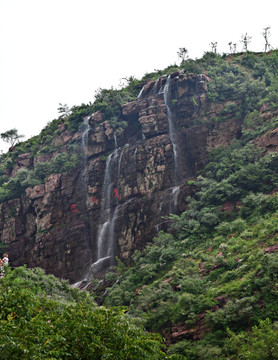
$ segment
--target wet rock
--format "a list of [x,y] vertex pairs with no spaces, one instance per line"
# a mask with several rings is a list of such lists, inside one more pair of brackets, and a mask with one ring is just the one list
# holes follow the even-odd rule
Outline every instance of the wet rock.
[[[171,213],[180,213],[186,209],[186,199],[193,189],[186,181],[195,177],[198,171],[207,164],[209,152],[217,147],[225,146],[239,136],[241,128],[241,122],[230,118],[221,123],[214,123],[213,118],[221,113],[223,106],[209,105],[206,98],[207,84],[209,80],[205,75],[184,74],[180,72],[172,75],[169,83],[169,99],[166,107],[164,93],[167,80],[167,76],[146,83],[141,95],[136,100],[122,106],[122,111],[119,120],[127,122],[127,126],[121,135],[116,134],[108,120],[104,121],[101,113],[97,112],[86,118],[91,127],[88,133],[88,141],[83,155],[77,168],[64,174],[52,174],[45,183],[27,189],[21,198],[0,205],[0,239],[7,245],[12,265],[16,266],[26,264],[31,267],[38,266],[55,275],[76,282],[84,278],[94,262],[98,261],[98,244],[101,225],[104,217],[114,242],[113,252],[123,260],[128,259],[135,249],[141,249],[162,229],[166,230],[169,223],[167,216]],[[69,134],[64,125],[59,128],[60,133],[55,141],[64,152],[68,143],[78,144],[81,150],[82,133]],[[23,154],[18,160],[14,173],[23,167],[32,166],[31,155]],[[59,153],[55,152],[51,154],[42,154],[34,159],[34,163],[49,161]],[[188,330],[179,329],[176,338],[186,336]],[[174,128],[172,135],[169,129],[170,125]],[[105,203],[109,203],[109,208],[105,209]],[[171,125],[168,119],[171,111]],[[200,264],[200,271],[204,270]],[[199,336],[191,334],[187,336]]]

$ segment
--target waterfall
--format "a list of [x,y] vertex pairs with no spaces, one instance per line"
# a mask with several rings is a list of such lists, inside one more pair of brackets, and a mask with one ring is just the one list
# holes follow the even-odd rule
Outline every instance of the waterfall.
[[171,79],[170,75],[169,75],[166,82],[163,93],[164,93],[164,100],[167,111],[167,115],[169,131],[169,136],[172,146],[173,150],[174,164],[175,177],[174,178],[175,186],[178,180],[177,178],[178,176],[178,156],[177,147],[176,134],[175,127],[173,122],[172,113],[170,107],[170,85]]
[[84,211],[86,212],[87,211],[86,206],[87,195],[88,177],[87,155],[88,138],[90,127],[89,121],[90,117],[86,117],[83,122],[82,127],[81,148],[80,149],[83,162],[82,166],[83,168],[80,174],[80,181],[82,198],[84,206]]
[[[106,161],[104,179],[102,188],[101,203],[101,212],[97,235],[97,258],[95,262],[92,266],[93,269],[101,268],[103,266],[110,265],[115,256],[114,231],[115,223],[120,205],[113,209],[111,202],[113,184],[117,184],[120,177],[122,156],[125,149],[130,144],[126,144],[122,149],[117,149],[117,142],[115,137],[115,150],[107,157]],[[113,171],[116,167],[117,171]]]
[[157,96],[158,90],[157,92],[158,86],[159,79],[158,78],[155,82],[155,83],[151,91],[151,95],[155,96],[156,94]]
[[83,159],[83,170],[81,175],[82,179],[83,187],[84,189],[87,185],[88,172],[87,165],[87,159],[86,148],[88,144],[88,137],[90,128],[89,121],[90,117],[86,117],[84,120],[83,127],[83,131],[81,141],[81,151]]
[[122,157],[125,149],[129,147],[129,144],[125,144],[125,145],[120,154],[119,160],[118,163],[117,179],[117,184],[118,182],[120,177],[121,165]]
[[138,100],[140,97],[141,97],[145,87],[145,84],[140,91],[137,97]]
[[177,205],[177,198],[180,190],[180,186],[174,186],[172,189],[172,201],[170,205],[170,212],[173,213],[175,212]]
[[90,117],[86,117],[84,120],[83,131],[82,136],[81,149],[85,156],[86,154],[86,147],[88,144],[88,135],[90,128],[89,121]]
[[[100,245],[99,250],[98,256],[95,262],[91,266],[86,275],[85,278],[72,286],[76,287],[80,287],[84,281],[86,284],[86,282],[93,277],[93,276],[104,268],[110,266],[115,256],[114,252],[115,248],[114,239],[114,234],[115,222],[118,217],[123,216],[123,211],[126,206],[131,200],[128,200],[122,204],[120,204],[115,208],[113,212],[109,209],[109,216],[108,220],[103,223],[99,226],[98,237],[98,245]],[[119,214],[121,210],[122,214]]]
[[176,209],[177,203],[177,199],[180,188],[181,187],[176,185],[180,182],[179,156],[177,139],[177,135],[174,123],[170,106],[170,97],[171,99],[170,88],[171,78],[170,75],[167,78],[166,83],[163,90],[164,98],[165,105],[167,110],[167,114],[169,133],[169,138],[171,142],[173,151],[174,165],[174,186],[172,189],[172,201],[170,207],[170,211],[174,213]]
[[118,158],[118,153],[117,149],[107,157],[106,162],[104,180],[102,189],[101,208],[100,225],[99,223],[97,238],[97,262],[108,257],[112,257],[112,251],[110,237],[111,232],[110,228],[111,224],[111,196],[112,188],[113,182],[112,184],[111,167],[111,161],[113,157]]
[[136,161],[137,153],[138,149],[136,145],[136,147],[133,155],[133,161],[134,165],[136,165]]

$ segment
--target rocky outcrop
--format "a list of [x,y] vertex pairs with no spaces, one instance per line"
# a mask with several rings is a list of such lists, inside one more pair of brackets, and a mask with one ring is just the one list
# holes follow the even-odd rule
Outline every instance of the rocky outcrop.
[[[122,106],[121,121],[126,121],[128,125],[122,135],[117,137],[108,120],[104,121],[100,112],[95,113],[85,119],[86,123],[90,125],[85,145],[82,133],[71,134],[62,128],[56,143],[62,148],[70,141],[80,145],[80,151],[84,152],[84,159],[78,168],[67,173],[51,175],[45,183],[26,190],[26,195],[0,205],[0,230],[1,242],[6,245],[13,266],[25,264],[29,266],[39,266],[59,277],[75,282],[82,279],[90,268],[97,272],[99,263],[111,264],[116,255],[123,259],[128,259],[134,250],[142,247],[156,235],[158,231],[167,227],[165,217],[171,213],[179,213],[186,209],[186,199],[191,190],[188,180],[195,177],[198,171],[206,165],[209,153],[212,149],[229,144],[234,138],[240,136],[241,124],[239,120],[234,120],[232,115],[224,122],[213,122],[214,117],[221,113],[223,105],[209,106],[206,97],[208,78],[204,75],[186,75],[181,72],[147,83],[136,100]],[[21,168],[29,165],[30,157],[25,153],[18,161],[14,174]],[[48,161],[38,156],[33,162]]]

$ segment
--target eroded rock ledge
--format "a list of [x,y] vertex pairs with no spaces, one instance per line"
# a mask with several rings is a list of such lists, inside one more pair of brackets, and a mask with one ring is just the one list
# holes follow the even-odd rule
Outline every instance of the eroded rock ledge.
[[[172,212],[181,213],[186,207],[186,198],[192,189],[186,184],[188,180],[195,177],[198,171],[207,164],[209,152],[213,149],[228,144],[241,133],[241,124],[239,120],[234,120],[232,115],[224,122],[213,122],[214,117],[221,113],[224,104],[209,105],[206,97],[208,78],[204,75],[186,75],[180,72],[171,75],[170,80],[165,77],[147,83],[138,98],[134,101],[122,106],[121,120],[127,121],[128,127],[115,143],[115,134],[108,121],[103,121],[100,111],[87,118],[90,128],[85,154],[86,160],[78,168],[62,174],[53,174],[47,179],[46,183],[27,189],[24,196],[0,205],[0,231],[1,241],[7,246],[13,267],[25,264],[32,267],[38,266],[61,278],[66,278],[73,282],[80,280],[86,273],[91,264],[97,259],[97,242],[101,222],[104,216],[105,202],[109,196],[110,222],[113,215],[113,238],[116,255],[126,260],[136,248],[141,248],[156,235],[159,230],[167,226],[166,216]],[[68,142],[73,141],[81,146],[82,133],[71,134],[61,126],[61,134],[56,140],[61,149],[65,149]],[[31,161],[29,154],[24,154],[19,157],[11,175],[13,177],[20,168],[29,166]],[[38,162],[49,161],[54,154],[50,154],[32,160]],[[109,192],[105,193],[104,185],[106,180],[109,165]],[[169,110],[174,129],[170,135],[169,122]],[[169,96],[165,99],[165,88],[167,80]],[[174,145],[177,153],[175,158],[173,149]]]

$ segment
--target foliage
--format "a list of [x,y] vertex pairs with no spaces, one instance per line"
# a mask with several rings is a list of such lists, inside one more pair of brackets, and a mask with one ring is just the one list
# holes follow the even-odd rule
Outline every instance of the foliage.
[[[265,155],[251,140],[277,127],[277,117],[273,116],[266,121],[262,114],[261,107],[267,100],[268,111],[274,108],[276,87],[275,77],[269,74],[276,71],[276,55],[258,57],[247,53],[226,63],[218,54],[207,53],[201,60],[194,62],[189,59],[182,64],[183,69],[207,69],[210,79],[208,96],[210,100],[225,103],[220,119],[224,121],[232,115],[243,122],[242,140],[236,140],[229,146],[217,149],[211,152],[209,163],[194,182],[195,193],[187,200],[187,210],[179,215],[171,215],[171,234],[161,233],[144,250],[135,252],[128,267],[123,264],[118,266],[117,273],[113,273],[112,285],[108,289],[103,302],[109,306],[129,306],[131,315],[141,318],[148,330],[164,333],[182,324],[184,339],[170,346],[167,354],[178,354],[189,359],[223,359],[235,356],[248,357],[255,347],[255,341],[249,340],[259,335],[254,330],[261,327],[266,318],[270,319],[268,325],[277,336],[272,324],[276,320],[278,315],[276,283],[278,274],[276,263],[277,228],[276,223],[278,206],[277,183],[278,158],[276,153],[269,152]],[[262,343],[261,347],[266,354],[267,344]],[[253,325],[254,334],[250,335],[248,331]],[[273,103],[269,102],[271,92],[273,92]],[[100,291],[96,285],[95,292]]]
[[[215,232],[211,235],[206,235],[203,241],[188,245],[188,240],[178,232],[180,240],[168,234],[161,232],[158,238],[142,253],[136,252],[133,257],[133,266],[122,270],[115,283],[108,291],[108,295],[105,299],[105,303],[109,305],[129,305],[131,314],[143,319],[146,327],[150,330],[161,331],[166,328],[170,328],[177,323],[184,324],[184,330],[193,331],[199,326],[202,318],[203,341],[194,341],[190,340],[171,346],[168,354],[177,354],[185,356],[189,359],[202,358],[226,358],[236,350],[231,346],[228,351],[224,344],[231,335],[231,331],[236,335],[254,325],[267,318],[274,322],[278,313],[277,301],[278,294],[275,288],[278,277],[277,252],[269,253],[268,249],[277,243],[277,210],[271,215],[272,209],[259,212],[259,218],[249,225],[242,219],[238,218],[231,222],[223,222],[217,226]],[[166,263],[161,262],[161,257],[166,255]],[[276,194],[272,199],[277,201]]]
[[17,175],[13,178],[3,178],[3,183],[0,187],[0,203],[11,199],[16,198],[23,194],[26,188],[34,186],[45,182],[47,178],[50,174],[66,172],[73,168],[77,166],[79,158],[75,153],[71,155],[67,153],[59,153],[56,157],[52,158],[49,162],[37,162],[33,169],[28,170],[27,168],[23,168],[18,171]]
[[8,271],[0,283],[0,333],[1,341],[0,345],[1,359],[105,359],[164,359],[169,358],[161,350],[162,344],[160,335],[147,333],[142,327],[135,325],[134,320],[125,314],[126,310],[121,308],[113,308],[109,309],[95,306],[91,297],[86,293],[72,288],[67,284],[56,279],[52,276],[47,276],[39,269],[30,270],[23,268],[18,268],[13,271]]
[[257,360],[261,360],[278,359],[278,330],[277,323],[273,323],[268,319],[264,320],[260,320],[259,325],[252,327],[252,332],[243,332],[236,334],[232,331],[228,331],[228,335],[230,336],[229,340],[227,341],[227,345],[236,356],[236,357],[240,359]]
[[[155,80],[160,77],[183,69],[186,73],[204,73],[208,80],[207,103],[209,119],[203,119],[201,114],[192,124],[205,121],[213,128],[216,122],[233,119],[242,124],[242,131],[232,144],[211,151],[209,162],[196,179],[186,182],[193,192],[186,201],[187,207],[183,214],[169,216],[169,233],[161,232],[142,250],[134,253],[128,265],[118,261],[118,267],[105,277],[110,286],[106,289],[96,281],[94,289],[99,301],[110,308],[95,307],[91,298],[68,291],[65,287],[44,279],[44,275],[35,270],[31,273],[20,268],[6,275],[1,284],[1,337],[4,341],[0,352],[7,358],[120,358],[167,358],[161,351],[161,337],[145,332],[140,324],[144,324],[147,330],[173,335],[176,328],[180,329],[179,340],[168,348],[168,356],[183,356],[188,359],[277,358],[276,344],[277,340],[278,293],[277,289],[278,271],[277,244],[278,194],[278,155],[259,148],[253,140],[277,128],[278,119],[274,112],[278,105],[278,51],[262,54],[249,53],[245,41],[246,53],[224,56],[208,51],[200,60],[185,59],[186,52],[181,53],[181,66],[171,65],[163,70],[155,70],[139,80],[132,77],[124,79],[127,84],[119,89],[98,89],[94,102],[70,108],[61,104],[61,117],[48,124],[39,135],[26,142],[16,145],[12,153],[1,155],[0,174],[0,202],[19,196],[29,187],[44,182],[51,173],[69,171],[77,165],[80,146],[75,142],[69,143],[67,149],[69,153],[61,152],[55,157],[50,154],[60,149],[55,137],[62,131],[81,132],[84,118],[97,111],[101,112],[103,120],[108,122],[118,137],[124,134],[127,124],[122,114],[122,104],[134,100],[147,79]],[[14,178],[8,177],[19,155],[28,152],[34,157],[50,153],[49,162],[38,162],[33,166],[19,170]],[[214,105],[220,109],[219,116],[214,117]],[[171,101],[178,107],[177,99]]]
[[18,130],[14,128],[15,129],[12,129],[0,134],[2,140],[9,143],[12,148],[19,139],[24,137],[24,135],[22,135],[18,134]]

